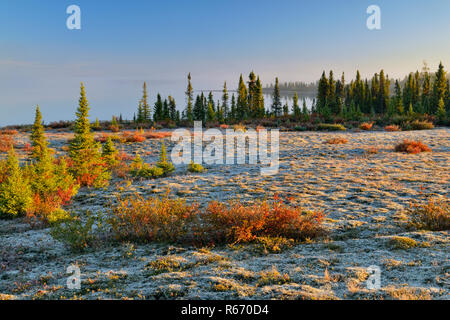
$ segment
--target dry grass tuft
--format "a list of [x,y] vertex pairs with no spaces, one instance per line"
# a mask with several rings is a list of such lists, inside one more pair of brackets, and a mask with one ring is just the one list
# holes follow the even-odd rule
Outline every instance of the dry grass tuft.
[[416,203],[411,205],[407,212],[409,219],[409,224],[413,227],[417,229],[422,230],[441,231],[450,230],[450,207],[448,199],[429,199],[428,202],[422,204]]
[[336,138],[331,138],[325,141],[324,143],[329,144],[337,145],[338,144],[344,144],[348,143],[348,140],[344,138],[340,137],[334,137]]

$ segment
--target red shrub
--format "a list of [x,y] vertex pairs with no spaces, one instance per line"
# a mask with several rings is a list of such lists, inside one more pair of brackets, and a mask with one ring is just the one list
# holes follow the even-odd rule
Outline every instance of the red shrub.
[[362,130],[364,130],[368,131],[372,129],[373,123],[363,123],[358,127]]
[[401,128],[397,125],[389,125],[384,128],[386,130],[384,131],[392,132],[401,131]]
[[129,143],[137,142],[139,143],[145,141],[146,139],[142,134],[136,131],[137,132],[129,132],[125,131],[124,133],[123,131],[123,137],[126,142],[131,142]]
[[113,132],[118,132],[120,131],[120,127],[117,125],[110,125],[109,128],[110,131]]
[[18,131],[13,129],[5,129],[1,131],[0,130],[0,135],[11,135],[13,136],[18,134]]
[[26,153],[30,153],[32,152],[32,148],[30,144],[31,143],[26,143],[24,146],[24,150]]
[[0,137],[0,152],[9,152],[13,146],[14,146],[15,142],[11,135],[5,135],[1,134]]
[[418,142],[416,141],[404,140],[403,143],[399,144],[395,147],[395,151],[398,152],[403,152],[411,154],[416,154],[422,152],[429,152],[433,151],[426,145],[419,141]]
[[173,134],[170,132],[149,132],[145,134],[145,137],[148,139],[161,139],[167,137],[169,137]]
[[261,236],[285,237],[290,239],[303,240],[307,238],[312,238],[322,234],[323,230],[321,226],[324,215],[322,212],[309,212],[297,207],[292,207],[285,204],[279,199],[275,197],[273,202],[264,201],[258,202],[252,205],[244,205],[239,201],[233,201],[227,204],[214,201],[209,204],[206,210],[202,215],[203,226],[202,227],[202,238],[207,241],[212,242],[225,243],[248,242],[252,241]]

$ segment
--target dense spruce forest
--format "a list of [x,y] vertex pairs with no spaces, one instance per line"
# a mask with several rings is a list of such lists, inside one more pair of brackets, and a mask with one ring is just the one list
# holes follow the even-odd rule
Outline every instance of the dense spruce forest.
[[188,124],[193,121],[202,121],[206,123],[234,123],[242,121],[284,119],[301,122],[307,122],[311,120],[330,122],[373,120],[383,118],[389,123],[389,119],[404,120],[425,117],[432,119],[441,124],[447,124],[450,107],[449,82],[444,66],[440,63],[436,72],[432,74],[426,66],[420,71],[412,72],[403,80],[393,80],[382,70],[370,79],[362,79],[359,71],[356,72],[356,77],[348,82],[343,74],[338,77],[331,71],[323,73],[317,84],[317,94],[311,108],[307,108],[304,99],[300,106],[298,94],[294,93],[291,105],[282,103],[281,91],[288,88],[313,89],[314,85],[308,85],[304,83],[286,83],[281,86],[277,77],[274,85],[269,87],[272,92],[271,105],[265,104],[262,83],[259,76],[251,72],[246,82],[241,74],[236,93],[229,94],[225,81],[221,101],[215,101],[212,92],[199,94],[194,97],[191,75],[188,75],[188,83],[186,92],[187,106],[181,114],[177,109],[175,101],[171,96],[163,101],[159,93],[152,111],[148,101],[147,87],[144,82],[143,95],[133,122],[139,124],[164,122],[174,124]]

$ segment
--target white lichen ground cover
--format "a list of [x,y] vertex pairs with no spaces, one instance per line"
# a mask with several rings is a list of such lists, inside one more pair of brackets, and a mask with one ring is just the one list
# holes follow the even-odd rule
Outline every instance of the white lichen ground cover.
[[[153,244],[105,244],[80,254],[73,253],[61,243],[54,240],[49,234],[49,229],[34,230],[22,219],[0,221],[0,298],[33,299],[57,299],[61,298],[106,299],[134,298],[139,299],[413,299],[450,299],[449,232],[409,231],[405,228],[404,210],[412,200],[422,200],[427,196],[448,197],[450,169],[450,130],[445,128],[426,131],[394,132],[351,132],[347,133],[283,132],[280,137],[280,170],[276,176],[261,176],[259,168],[251,165],[237,166],[210,166],[205,174],[188,174],[185,166],[179,166],[172,177],[146,181],[135,181],[126,192],[137,192],[148,195],[161,194],[169,187],[173,195],[204,204],[213,199],[223,201],[239,196],[243,201],[274,196],[289,197],[306,208],[324,210],[328,213],[325,224],[329,234],[324,238],[296,245],[277,254],[267,253],[256,245],[240,245],[209,248],[199,248]],[[72,209],[100,211],[118,191],[115,180],[107,190],[82,190],[73,201]],[[160,140],[148,140],[143,143],[122,145],[130,155],[138,151],[147,162],[157,160]],[[404,139],[420,140],[432,148],[433,152],[411,155],[393,152],[393,147]],[[66,288],[66,267],[77,263],[82,273],[81,289],[73,291]],[[381,290],[366,289],[367,266],[376,265],[381,268]],[[406,249],[395,249],[390,240],[395,236],[409,237],[417,241],[417,246]],[[52,147],[59,151],[71,134],[54,132],[48,134]],[[343,137],[349,140],[347,144],[335,145],[323,144],[330,137]],[[20,135],[18,139],[21,144],[27,142],[28,136]],[[377,148],[379,153],[371,154],[366,151],[371,147]]]

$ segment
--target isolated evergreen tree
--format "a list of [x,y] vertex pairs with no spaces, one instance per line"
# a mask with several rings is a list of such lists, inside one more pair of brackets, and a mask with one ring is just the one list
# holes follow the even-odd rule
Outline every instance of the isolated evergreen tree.
[[175,171],[175,168],[172,162],[169,161],[167,156],[166,147],[164,143],[162,143],[161,146],[161,150],[159,160],[156,164],[156,166],[164,170],[163,171],[163,172],[166,176]]
[[275,85],[273,93],[272,107],[272,111],[273,113],[276,117],[281,116],[282,109],[281,96],[278,77],[276,77],[275,81]]
[[43,158],[43,154],[47,148],[47,142],[45,137],[44,128],[42,122],[42,116],[38,105],[37,105],[34,124],[33,124],[31,136],[30,135],[32,149],[32,153],[31,158],[36,161],[38,161]]
[[191,75],[189,72],[188,77],[188,84],[186,92],[187,100],[187,105],[185,113],[186,120],[187,119],[190,123],[193,119],[192,105],[193,97],[193,89],[191,83]]
[[142,115],[142,121],[145,122],[149,122],[151,119],[150,105],[148,104],[148,100],[147,87],[146,82],[144,82],[143,87],[143,96],[141,101]]
[[112,141],[111,137],[108,137],[105,143],[102,147],[102,156],[109,166],[113,166],[118,163],[117,156],[118,152],[114,145],[113,141]]
[[81,83],[79,106],[76,113],[77,118],[74,125],[74,139],[70,142],[69,153],[74,165],[71,169],[74,175],[82,185],[91,185],[97,187],[107,186],[110,176],[103,165],[102,167],[101,155],[99,151],[100,146],[95,142],[93,133],[91,132],[89,118],[88,120],[89,104],[86,95],[83,83]]

